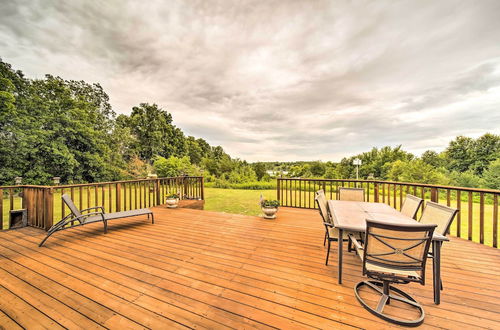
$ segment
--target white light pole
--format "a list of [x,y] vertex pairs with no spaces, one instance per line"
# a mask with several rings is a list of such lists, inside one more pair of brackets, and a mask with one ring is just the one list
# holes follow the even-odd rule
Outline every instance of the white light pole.
[[357,158],[353,160],[353,165],[357,166],[356,167],[356,178],[358,181],[359,177],[359,167],[362,163],[361,159]]

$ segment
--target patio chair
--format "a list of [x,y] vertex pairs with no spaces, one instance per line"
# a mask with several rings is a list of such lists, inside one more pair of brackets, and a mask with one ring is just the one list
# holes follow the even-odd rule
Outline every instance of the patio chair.
[[412,218],[415,219],[416,216],[419,209],[423,202],[423,199],[417,197],[409,194],[407,194],[400,211],[402,214]]
[[[376,316],[393,323],[406,326],[418,326],[423,322],[425,315],[423,307],[412,297],[400,289],[390,284],[406,284],[410,282],[415,282],[425,286],[425,267],[427,256],[434,230],[437,226],[433,224],[390,224],[373,220],[367,220],[367,228],[365,236],[365,241],[363,246],[351,236],[350,237],[363,263],[363,273],[372,280],[361,281],[354,287],[355,296],[362,306]],[[418,317],[414,319],[404,319],[384,313],[384,309],[393,299],[418,312]],[[369,292],[381,296],[376,306],[371,299],[363,299],[360,294],[362,288],[366,288]]]
[[[73,202],[70,196],[66,194],[62,194],[62,200],[68,207],[71,212],[49,229],[46,236],[39,245],[40,248],[50,236],[55,232],[88,224],[103,221],[104,233],[107,233],[107,221],[121,218],[125,218],[144,215],[147,215],[148,221],[151,215],[151,222],[154,223],[154,216],[151,210],[147,209],[148,208],[110,213],[105,213],[104,208],[101,206],[91,207],[80,211]],[[98,210],[100,211],[89,212],[93,210]]]
[[[338,240],[339,233],[337,228],[335,228],[328,209],[328,203],[325,195],[323,190],[318,190],[315,195],[315,200],[318,206],[319,212],[321,216],[323,221],[323,225],[325,226],[325,233],[323,245],[324,246],[327,240],[328,244],[325,265],[328,265],[329,256],[331,243],[332,241],[337,242]],[[343,241],[348,240],[348,232],[344,231],[343,236]],[[350,241],[349,243],[349,252],[350,250]]]
[[339,187],[339,200],[346,201],[354,201],[363,202],[365,201],[365,197],[364,195],[365,193],[363,188],[353,188]]
[[[430,201],[428,201],[420,219],[419,222],[423,224],[433,224],[437,225],[436,233],[446,236],[453,221],[455,217],[459,210],[443,205]],[[431,249],[428,255],[429,258],[435,258],[432,249]],[[440,289],[443,290],[442,280],[440,277]]]

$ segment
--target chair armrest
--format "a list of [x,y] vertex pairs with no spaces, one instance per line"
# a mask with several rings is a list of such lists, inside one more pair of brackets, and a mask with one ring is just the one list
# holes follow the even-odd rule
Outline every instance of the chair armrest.
[[99,209],[102,211],[99,213],[105,213],[105,211],[103,207],[101,206],[94,206],[96,207],[92,207],[85,209],[84,209],[80,211],[81,213],[91,211],[89,210]]

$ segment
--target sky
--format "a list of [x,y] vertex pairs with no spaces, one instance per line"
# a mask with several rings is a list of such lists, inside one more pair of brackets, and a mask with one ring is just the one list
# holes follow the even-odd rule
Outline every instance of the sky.
[[500,0],[411,1],[215,1],[150,1],[48,1],[18,1],[0,0],[0,57],[32,78],[42,78],[47,73],[69,79],[100,83],[108,94],[115,112],[129,114],[132,107],[144,102],[153,103],[172,113],[175,124],[187,134],[203,138],[213,145],[220,145],[232,156],[251,161],[338,160],[376,147],[400,145],[417,155],[428,149],[440,151],[457,135],[477,137],[487,132],[500,134]]

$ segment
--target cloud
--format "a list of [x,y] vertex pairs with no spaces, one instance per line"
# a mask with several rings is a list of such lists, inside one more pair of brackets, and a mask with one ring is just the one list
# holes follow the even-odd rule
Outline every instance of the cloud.
[[188,133],[224,147],[231,155],[249,160],[299,160],[312,159],[335,160],[378,146],[402,144],[405,149],[418,153],[428,149],[443,149],[454,136],[461,134],[476,136],[488,132],[499,133],[500,45],[498,41],[500,1],[434,1],[395,2],[391,1],[247,1],[239,2],[217,1],[128,1],[21,1],[0,3],[0,53],[4,60],[33,77],[42,77],[45,73],[100,83],[108,93],[115,112],[126,113],[141,102],[155,102],[172,113],[176,124]]

